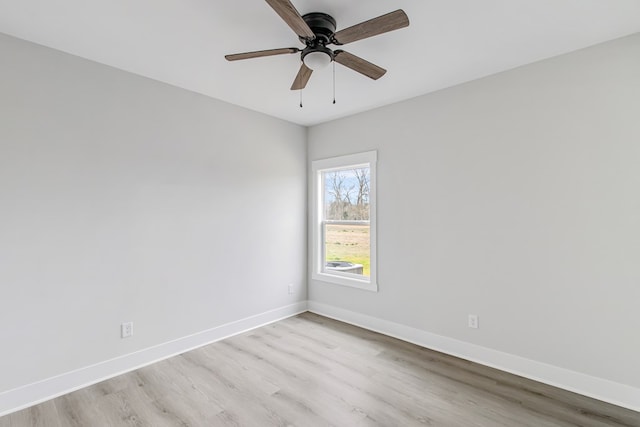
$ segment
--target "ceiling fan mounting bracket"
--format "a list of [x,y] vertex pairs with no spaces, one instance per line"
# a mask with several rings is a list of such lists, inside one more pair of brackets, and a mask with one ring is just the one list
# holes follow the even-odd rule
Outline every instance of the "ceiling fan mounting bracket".
[[324,46],[331,43],[336,29],[336,20],[331,16],[327,14],[319,12],[311,12],[313,13],[308,13],[302,16],[302,18],[313,32],[315,35],[315,39],[310,39],[299,36],[300,40],[308,46],[315,45],[320,45]]

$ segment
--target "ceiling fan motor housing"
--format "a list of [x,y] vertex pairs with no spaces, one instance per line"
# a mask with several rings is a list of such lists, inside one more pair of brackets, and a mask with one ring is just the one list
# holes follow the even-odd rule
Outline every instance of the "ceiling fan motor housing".
[[324,45],[331,43],[334,34],[336,29],[336,20],[331,16],[327,14],[318,12],[312,12],[302,16],[303,19],[314,33],[316,37],[314,40],[310,40],[300,37],[301,41],[306,44],[313,43]]

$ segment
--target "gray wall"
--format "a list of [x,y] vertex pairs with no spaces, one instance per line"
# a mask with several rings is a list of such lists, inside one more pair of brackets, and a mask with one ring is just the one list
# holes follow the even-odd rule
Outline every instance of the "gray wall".
[[[306,300],[306,129],[176,88],[0,34],[0,365],[0,392],[282,306]],[[134,338],[120,340],[119,327],[122,321],[134,321]],[[289,283],[296,285],[294,296],[287,293]]]
[[[379,294],[312,281],[309,286],[310,300],[357,312],[620,383],[640,387],[639,355],[640,247],[640,35],[635,35],[355,116],[310,128],[308,161],[368,150],[378,150],[378,268]],[[480,330],[466,327],[468,312],[480,315]]]
[[[374,293],[311,281],[309,299],[629,385],[640,387],[637,305],[640,300],[640,119],[640,35],[626,38],[331,123],[305,129],[208,98],[12,38],[0,35],[0,335],[1,339],[0,392],[305,299],[306,161],[367,150],[378,150],[378,248],[380,293]],[[135,321],[135,337],[123,340],[118,336],[121,321]],[[467,313],[480,314],[480,330],[466,328]],[[286,294],[289,282],[297,287],[295,295]]]

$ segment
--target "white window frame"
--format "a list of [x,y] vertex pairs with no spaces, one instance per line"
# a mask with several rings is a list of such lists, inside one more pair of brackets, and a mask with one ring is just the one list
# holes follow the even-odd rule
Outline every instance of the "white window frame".
[[[331,283],[376,292],[378,291],[377,276],[376,223],[376,175],[377,151],[369,151],[360,153],[324,159],[313,161],[311,170],[312,176],[311,224],[312,232],[312,265],[311,278],[318,281]],[[360,275],[335,271],[326,271],[324,267],[324,252],[325,248],[323,232],[324,183],[322,177],[322,173],[334,170],[357,168],[360,167],[369,167],[370,174],[369,195],[370,255],[370,277]],[[332,223],[341,223],[341,221],[332,221]]]

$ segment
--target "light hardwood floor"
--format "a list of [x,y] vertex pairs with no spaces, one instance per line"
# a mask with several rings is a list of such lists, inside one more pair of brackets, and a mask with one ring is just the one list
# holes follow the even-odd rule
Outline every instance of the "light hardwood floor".
[[0,427],[49,426],[324,426],[505,426],[549,427],[554,426],[640,426],[640,413],[621,408],[423,348],[392,338],[309,313],[305,313],[204,347],[0,418]]

